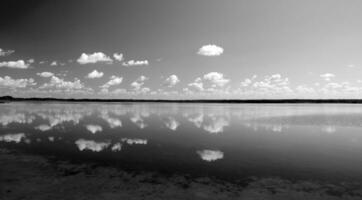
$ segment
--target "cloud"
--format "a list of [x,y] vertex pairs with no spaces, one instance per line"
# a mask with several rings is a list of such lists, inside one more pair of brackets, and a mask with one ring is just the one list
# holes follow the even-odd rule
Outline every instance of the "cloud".
[[209,162],[215,161],[223,158],[224,157],[224,153],[218,150],[203,150],[201,151],[197,151],[197,153],[201,158],[203,160]]
[[15,52],[14,50],[5,50],[0,48],[0,56],[7,56]]
[[[132,81],[131,86],[134,90],[140,91],[144,88],[141,87],[143,86],[145,81],[148,80],[148,77],[142,75],[133,82]],[[143,91],[146,92],[148,92],[146,91],[150,89],[147,88]]]
[[84,88],[83,82],[82,84],[79,79],[75,78],[75,80],[73,81],[65,81],[65,80],[60,78],[56,76],[52,76],[50,82],[48,83],[43,84],[40,88],[41,89],[52,88],[69,90],[79,90]]
[[54,76],[54,73],[50,72],[40,72],[42,73],[37,73],[37,75],[42,77],[46,78]]
[[121,63],[123,64],[122,65],[127,67],[132,66],[140,66],[147,65],[145,66],[149,65],[149,64],[148,60],[143,60],[137,61],[133,60],[130,60],[126,62]]
[[103,128],[102,127],[98,125],[94,125],[90,124],[91,125],[86,125],[87,130],[91,132],[93,134],[95,134],[97,132],[102,132]]
[[[195,89],[199,91],[206,91],[213,92],[217,91],[216,88],[217,87],[222,87],[226,85],[226,84],[230,82],[230,80],[225,78],[223,74],[221,73],[215,72],[211,72],[206,74],[201,78],[200,77],[196,78],[194,82],[188,84],[188,86]],[[204,87],[208,85],[212,88]]]
[[203,78],[206,80],[210,81],[213,85],[214,86],[219,86],[221,87],[225,85],[231,81],[229,79],[225,79],[222,73],[215,72],[211,72],[209,73],[204,75]]
[[331,73],[324,73],[326,74],[321,74],[320,77],[326,81],[330,81],[331,79],[335,77],[335,75]]
[[115,75],[111,76],[109,81],[100,87],[104,90],[103,91],[107,92],[110,87],[113,86],[121,84],[123,80],[123,77],[113,76]]
[[197,90],[202,91],[204,90],[202,80],[199,76],[198,78],[196,78],[194,82],[188,84],[188,86],[196,89]]
[[137,144],[141,144],[145,145],[147,144],[147,140],[145,139],[136,139],[122,138],[121,141],[124,142],[125,142],[130,145]]
[[115,60],[119,61],[123,61],[123,57],[124,58],[122,53],[117,54],[119,53],[114,53],[113,56]]
[[0,77],[0,87],[18,88],[24,88],[28,86],[36,85],[36,84],[33,78],[27,79],[14,79],[9,76],[4,76],[6,77]]
[[87,78],[92,79],[99,78],[103,77],[104,73],[102,72],[100,72],[96,70],[95,70],[91,72],[87,75]]
[[0,62],[0,67],[16,68],[19,69],[27,69],[29,68],[29,64],[27,63],[23,60],[19,60],[17,61],[8,61]]
[[53,66],[57,66],[58,65],[57,61],[54,61],[49,65]]
[[176,85],[176,84],[180,82],[179,78],[175,75],[171,75],[165,80],[164,84],[168,87],[172,87]]
[[87,64],[101,62],[112,62],[113,60],[108,56],[101,52],[96,52],[92,54],[90,54],[82,53],[80,57],[77,60],[78,63],[81,64]]
[[209,45],[205,45],[201,47],[197,53],[200,55],[207,56],[221,56],[219,55],[223,54],[224,50],[223,48],[216,45],[210,44]]

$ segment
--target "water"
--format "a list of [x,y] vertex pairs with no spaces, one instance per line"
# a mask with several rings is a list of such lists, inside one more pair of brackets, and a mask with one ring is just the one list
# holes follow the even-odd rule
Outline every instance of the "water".
[[0,147],[11,149],[26,153],[49,156],[81,163],[97,163],[103,165],[118,167],[125,170],[154,171],[167,174],[186,174],[192,176],[206,176],[232,180],[238,180],[248,177],[281,177],[291,179],[300,179],[338,181],[362,181],[362,105],[342,104],[193,104],[161,103],[31,103],[10,103],[0,104]]

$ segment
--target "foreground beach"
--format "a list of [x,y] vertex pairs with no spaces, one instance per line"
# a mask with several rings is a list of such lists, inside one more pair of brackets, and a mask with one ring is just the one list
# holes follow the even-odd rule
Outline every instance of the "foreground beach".
[[360,184],[356,183],[345,183],[337,185],[324,182],[312,181],[293,181],[270,177],[260,178],[251,177],[238,183],[230,183],[220,180],[211,179],[206,177],[192,177],[185,175],[179,175],[165,176],[157,173],[147,172],[128,172],[118,169],[112,167],[102,166],[95,164],[76,164],[65,161],[60,161],[50,157],[48,158],[32,155],[26,155],[18,152],[1,149],[0,158],[0,182],[2,183],[0,189],[0,197],[5,200],[24,199],[34,199],[38,200],[47,199],[132,199],[136,200],[141,199],[253,199],[257,200],[262,199],[349,199],[362,199],[362,189]]

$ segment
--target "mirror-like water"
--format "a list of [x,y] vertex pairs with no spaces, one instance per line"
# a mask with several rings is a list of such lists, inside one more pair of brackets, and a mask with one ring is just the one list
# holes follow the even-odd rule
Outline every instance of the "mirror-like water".
[[120,104],[106,103],[6,103],[0,105],[0,146],[38,155],[49,155],[78,162],[95,162],[119,167],[130,170],[146,170],[168,173],[179,173],[200,176],[210,176],[228,179],[236,179],[252,176],[275,176],[300,179],[324,179],[340,181],[362,179],[362,105],[312,104],[208,104],[124,103]]

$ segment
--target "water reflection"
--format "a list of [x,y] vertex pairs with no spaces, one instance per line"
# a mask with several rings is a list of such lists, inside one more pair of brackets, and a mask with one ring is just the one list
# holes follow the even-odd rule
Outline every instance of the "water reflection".
[[[235,173],[239,170],[258,173],[268,167],[268,173],[278,173],[282,170],[302,170],[309,169],[343,173],[358,173],[362,176],[362,160],[359,156],[362,152],[362,107],[358,105],[319,105],[307,104],[303,105],[287,104],[280,105],[266,104],[255,105],[239,104],[151,104],[144,103],[124,104],[99,104],[95,103],[79,104],[57,103],[8,103],[0,105],[0,145],[13,148],[32,150],[46,154],[67,155],[79,159],[86,154],[98,155],[102,154],[102,159],[121,160],[123,164],[132,161],[137,165],[148,166],[164,163],[166,167],[171,166],[185,170],[186,166],[199,165],[201,160],[208,166],[197,166],[201,173],[211,170]],[[216,165],[222,168],[211,168]],[[206,169],[202,167],[212,167]]]
[[201,158],[203,160],[208,162],[212,162],[223,158],[224,157],[224,153],[220,151],[216,150],[203,150],[201,151],[197,151],[197,153]]
[[13,142],[17,143],[21,142],[22,139],[25,138],[25,134],[23,133],[18,133],[16,134],[9,134],[1,135],[0,137],[0,141],[7,142]]
[[86,150],[90,150],[94,152],[99,152],[103,150],[109,146],[110,144],[110,142],[98,142],[91,140],[82,139],[78,139],[75,143],[80,151]]

